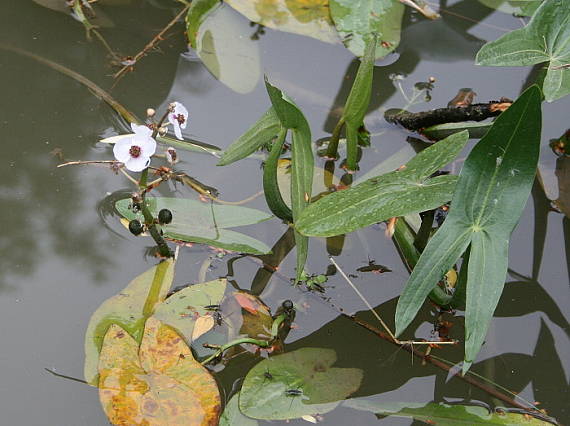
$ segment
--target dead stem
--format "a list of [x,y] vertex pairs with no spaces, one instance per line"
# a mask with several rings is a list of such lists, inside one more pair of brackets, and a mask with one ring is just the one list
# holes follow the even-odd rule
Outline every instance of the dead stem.
[[57,165],[57,168],[73,165],[80,165],[101,164],[123,164],[116,160],[85,160],[83,161],[70,161]]
[[147,43],[141,51],[134,56],[132,62],[134,63],[131,65],[126,65],[121,68],[118,72],[114,74],[113,78],[117,80],[123,76],[128,70],[133,68],[136,63],[152,49],[162,40],[164,39],[164,35],[171,27],[175,25],[184,14],[189,10],[190,4],[188,4],[156,35],[149,43]]
[[453,345],[457,344],[457,341],[412,341],[414,340],[402,341],[397,339],[385,322],[381,318],[379,315],[365,298],[362,294],[352,282],[336,262],[332,256],[329,256],[329,259],[356,293],[359,297],[365,304],[382,326],[394,343],[401,345],[430,345],[434,344],[441,345]]

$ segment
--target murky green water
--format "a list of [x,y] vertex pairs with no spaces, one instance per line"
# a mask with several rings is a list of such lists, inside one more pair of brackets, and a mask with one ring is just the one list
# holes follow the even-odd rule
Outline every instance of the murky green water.
[[[110,109],[78,83],[32,60],[0,49],[0,147],[0,198],[2,209],[0,239],[0,423],[8,425],[107,425],[95,388],[51,376],[44,368],[81,378],[83,369],[83,336],[91,313],[104,301],[155,261],[144,254],[151,241],[130,236],[107,211],[106,195],[129,187],[127,181],[102,167],[57,168],[50,151],[60,147],[67,159],[111,159],[111,149],[96,142],[119,125]],[[537,188],[513,236],[510,255],[511,274],[487,339],[473,370],[535,402],[563,422],[570,420],[568,381],[570,363],[568,270],[570,225],[559,213],[547,213],[547,204]],[[287,341],[287,351],[302,347],[325,347],[337,350],[340,366],[363,368],[366,376],[357,396],[381,394],[384,401],[420,402],[474,400],[494,405],[498,401],[430,366],[423,365],[340,316],[331,303],[350,313],[366,309],[337,273],[328,281],[327,299],[299,290],[277,275],[271,276],[250,259],[229,257],[214,261],[205,278],[229,275],[242,288],[255,290],[272,309],[288,298],[305,307]],[[484,42],[520,25],[517,19],[487,10],[474,1],[449,2],[449,8],[483,23],[477,24],[447,14],[440,22],[407,22],[398,60],[375,70],[374,94],[367,121],[370,132],[377,133],[361,164],[362,174],[405,144],[407,133],[386,124],[381,109],[404,106],[405,101],[387,77],[393,73],[407,73],[406,88],[433,75],[437,80],[432,101],[415,109],[445,106],[461,87],[473,87],[481,102],[505,96],[516,99],[531,70],[474,67],[473,56]],[[178,33],[161,44],[161,52],[149,55],[112,90],[113,95],[141,116],[147,108],[179,99],[191,112],[189,136],[225,148],[266,110],[269,103],[261,80],[249,94],[237,94],[215,80],[201,64],[179,53],[186,51],[181,26]],[[329,112],[344,101],[357,65],[351,53],[339,45],[331,45],[299,36],[266,30],[258,42],[262,70],[277,86],[288,92],[305,112],[316,140],[329,134],[335,121]],[[106,53],[100,44],[86,41],[83,27],[68,17],[28,1],[5,0],[0,3],[0,43],[33,52],[67,66],[109,89],[112,84]],[[326,271],[329,251],[348,274],[365,265],[369,257],[394,271],[380,275],[361,274],[353,281],[385,318],[392,319],[397,298],[408,276],[393,245],[379,226],[348,235],[341,246],[313,239],[307,268],[314,273]],[[128,5],[104,8],[116,26],[102,29],[110,44],[125,54],[134,54],[175,15],[166,2],[140,1]],[[246,160],[218,169],[214,157],[181,152],[180,168],[221,190],[223,200],[241,200],[261,189],[260,162]],[[542,164],[552,172],[556,159],[546,145],[549,139],[560,136],[568,126],[569,97],[554,104],[544,104]],[[201,265],[213,254],[205,247],[182,248],[175,284],[197,281]],[[410,424],[410,420],[377,419],[372,414],[341,408],[325,416],[325,425]],[[234,384],[256,361],[250,357],[236,358],[217,376],[228,397]],[[275,220],[243,230],[272,246],[288,228]],[[430,337],[433,319],[427,305],[418,320],[418,337]],[[287,277],[294,275],[294,256],[289,255],[281,265],[280,274]],[[232,23],[252,32],[246,19],[228,9]],[[437,351],[440,356],[457,361],[463,358],[459,349]],[[451,337],[462,337],[461,318],[456,318]],[[196,196],[183,188],[171,188],[174,196]],[[258,198],[249,206],[266,210],[264,199]],[[373,324],[370,314],[360,314]],[[530,278],[524,281],[516,273]]]

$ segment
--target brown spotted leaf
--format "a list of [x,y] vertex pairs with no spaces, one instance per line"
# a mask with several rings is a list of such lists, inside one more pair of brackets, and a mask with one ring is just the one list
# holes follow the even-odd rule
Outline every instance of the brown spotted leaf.
[[154,318],[149,318],[146,323],[140,350],[136,341],[127,332],[117,325],[110,326],[104,338],[99,361],[99,392],[101,403],[111,423],[117,425],[216,425],[218,420],[220,411],[220,396],[214,379],[203,366],[194,359],[190,349],[173,329]]

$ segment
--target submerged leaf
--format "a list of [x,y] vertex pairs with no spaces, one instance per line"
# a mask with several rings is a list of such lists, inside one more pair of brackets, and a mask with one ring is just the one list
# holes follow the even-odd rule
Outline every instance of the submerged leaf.
[[127,331],[137,342],[141,342],[145,321],[153,312],[156,306],[164,300],[173,282],[175,259],[167,259],[137,277],[124,289],[119,293],[103,302],[90,318],[85,337],[85,357],[84,372],[85,380],[90,384],[96,386],[98,381],[97,366],[104,336],[110,326],[116,324]]
[[[246,207],[205,203],[190,199],[170,198],[156,197],[158,198],[147,198],[146,202],[152,215],[156,217],[161,209],[171,210],[173,217],[172,223],[165,225],[160,225],[165,237],[171,239],[205,244],[237,252],[257,254],[267,254],[271,249],[263,243],[246,235],[225,229],[229,227],[243,226],[262,222],[271,218],[267,213]],[[133,212],[130,199],[124,199],[119,201],[114,205],[120,214],[130,220],[137,219],[145,221],[140,212]]]
[[566,0],[545,0],[533,16],[527,26],[504,35],[498,39],[483,46],[477,55],[476,61],[478,65],[491,66],[526,66],[549,62],[543,85],[543,90],[546,100],[550,102],[562,97],[570,93],[570,2]]
[[382,58],[395,49],[400,41],[401,25],[405,7],[399,0],[330,0],[331,15],[340,36],[347,48],[356,55],[360,57],[364,55],[365,49],[373,34],[378,35],[378,42],[374,56],[376,58]]
[[101,403],[111,423],[118,425],[213,425],[217,424],[221,403],[216,383],[208,371],[195,360],[190,349],[175,331],[154,318],[149,318],[146,323],[143,339],[140,346],[124,329],[117,325],[112,325],[105,335],[99,363],[99,392]]
[[533,86],[524,92],[512,106],[499,116],[485,136],[473,149],[465,162],[459,178],[448,215],[443,225],[428,243],[399,299],[396,311],[396,335],[400,334],[412,321],[428,294],[442,277],[456,262],[464,250],[471,244],[468,271],[466,306],[466,335],[464,372],[468,370],[482,344],[503,288],[507,270],[507,258],[508,240],[521,214],[531,189],[538,160],[541,126],[541,94],[537,86]]
[[411,160],[400,170],[372,178],[351,188],[331,194],[308,206],[295,225],[297,230],[305,235],[326,237],[343,234],[394,217],[423,211],[439,207],[451,199],[456,181],[456,177],[447,175],[430,178],[431,174],[438,170],[457,156],[467,142],[468,132],[462,132],[450,136],[423,151]]
[[293,419],[306,415],[322,414],[332,410],[344,399],[359,388],[363,375],[362,370],[351,368],[332,368],[337,358],[335,351],[330,349],[312,348],[303,348],[295,351],[272,357],[259,363],[249,371],[245,379],[240,393],[239,404],[240,410],[246,415],[253,418],[271,420]]
[[[214,8],[199,26],[196,33],[195,48],[198,55],[211,74],[228,87],[238,93],[250,93],[257,85],[261,74],[259,44],[250,39],[251,29],[247,23],[228,8],[214,6]],[[222,3],[218,0],[213,0],[218,5]],[[188,34],[191,30],[191,25],[188,26]]]

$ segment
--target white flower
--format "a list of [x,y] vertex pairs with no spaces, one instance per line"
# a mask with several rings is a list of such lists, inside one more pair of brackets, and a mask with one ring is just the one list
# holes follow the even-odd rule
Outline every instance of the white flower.
[[134,172],[139,172],[146,168],[150,163],[150,157],[155,153],[156,147],[156,142],[151,136],[153,131],[146,126],[141,126],[134,124],[130,124],[134,134],[128,135],[117,142],[113,148],[113,152],[116,159],[124,164],[127,169]]
[[175,135],[179,140],[183,140],[182,135],[181,129],[185,129],[187,124],[188,114],[189,116],[188,110],[180,102],[174,102],[170,105],[173,105],[173,111],[168,114],[168,119],[169,123],[173,125]]

